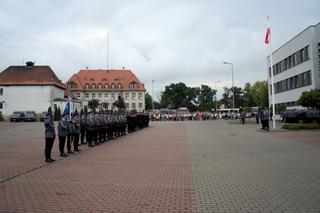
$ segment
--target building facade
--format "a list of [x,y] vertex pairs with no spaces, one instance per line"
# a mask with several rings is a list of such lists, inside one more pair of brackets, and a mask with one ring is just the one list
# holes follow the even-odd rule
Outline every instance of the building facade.
[[88,105],[88,102],[93,99],[99,100],[99,108],[110,110],[114,109],[113,103],[120,97],[124,99],[126,110],[129,111],[135,110],[138,112],[143,112],[145,108],[145,93],[146,91],[144,86],[131,70],[81,70],[76,74],[75,74],[67,81],[66,85],[72,94],[78,99],[82,101],[83,107]]
[[65,91],[65,87],[57,77],[49,66],[34,66],[31,62],[28,66],[11,66],[0,73],[0,110],[5,117],[7,117],[15,111],[34,111],[37,113],[42,113],[43,111],[47,111],[50,106],[53,107],[54,99],[59,98],[64,98]]
[[[320,87],[320,22],[316,25],[311,25],[275,51],[273,53],[273,69],[274,81],[275,105],[276,107],[283,106],[287,108],[300,108],[298,100],[303,92]],[[272,101],[270,55],[267,57],[268,77],[269,104],[271,107]]]

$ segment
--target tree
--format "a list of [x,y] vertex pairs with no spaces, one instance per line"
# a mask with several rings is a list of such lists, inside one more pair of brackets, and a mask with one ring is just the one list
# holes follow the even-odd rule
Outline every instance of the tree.
[[254,83],[249,90],[249,97],[250,95],[252,99],[255,102],[256,106],[264,107],[268,107],[268,85],[267,81],[258,81]]
[[250,83],[246,83],[243,90],[243,107],[255,107],[256,105],[254,100],[250,92],[251,88],[252,87]]
[[51,112],[52,114],[52,110],[51,107],[52,106],[48,107],[48,112]]
[[120,96],[119,96],[117,101],[114,102],[113,105],[114,106],[118,108],[120,110],[125,110],[125,103],[122,97]]
[[88,107],[86,106],[84,106],[84,114],[87,114],[88,112]]
[[198,110],[201,111],[211,111],[213,107],[213,97],[215,93],[216,92],[209,87],[210,86],[205,85],[201,85],[200,93],[198,99],[199,103],[199,107]]
[[98,107],[99,103],[99,101],[95,99],[93,99],[89,101],[88,104],[89,109],[90,109],[94,112],[96,112],[96,108]]
[[152,108],[152,102],[153,100],[151,96],[147,93],[145,95],[145,109],[147,110],[151,110]]
[[318,109],[319,111],[320,109],[320,89],[314,89],[314,90],[303,92],[300,97],[298,101],[299,104],[305,107],[309,107]]

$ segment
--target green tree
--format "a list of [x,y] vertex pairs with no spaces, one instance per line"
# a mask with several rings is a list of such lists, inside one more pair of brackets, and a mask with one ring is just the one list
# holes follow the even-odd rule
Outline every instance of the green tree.
[[145,109],[147,110],[151,110],[152,108],[152,102],[153,100],[151,96],[147,93],[145,95]]
[[298,101],[299,104],[305,107],[309,107],[318,109],[319,111],[320,107],[320,89],[314,89],[314,90],[303,92],[300,97]]
[[88,104],[89,109],[90,109],[94,112],[96,112],[96,108],[98,107],[99,103],[99,101],[95,99],[93,99],[89,101]]
[[256,105],[256,104],[252,96],[251,95],[250,91],[252,86],[251,85],[250,83],[246,83],[243,90],[243,107],[255,107]]
[[251,87],[249,91],[249,95],[255,102],[256,106],[264,107],[268,107],[268,85],[267,81],[256,81]]
[[52,106],[48,107],[48,112],[51,112],[52,114],[52,110],[51,107]]
[[215,92],[213,89],[206,85],[201,85],[200,93],[198,99],[199,103],[199,107],[198,110],[201,111],[211,111],[213,108],[213,99]]

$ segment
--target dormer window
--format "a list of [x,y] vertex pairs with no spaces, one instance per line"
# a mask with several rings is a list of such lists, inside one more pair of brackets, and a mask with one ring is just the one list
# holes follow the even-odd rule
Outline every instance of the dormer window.
[[109,86],[106,82],[105,87],[106,90],[107,88],[108,90]]
[[116,86],[113,82],[111,85],[111,89],[115,89],[116,87]]
[[77,84],[73,83],[75,82],[71,82],[68,84],[68,88],[73,89],[77,88]]
[[85,85],[85,89],[89,89],[90,87],[90,86],[87,82]]
[[118,84],[118,89],[121,89],[122,87],[121,83]]
[[92,89],[96,89],[96,84],[93,83],[92,85]]
[[99,89],[103,89],[103,85],[100,83],[99,82],[98,87]]
[[131,82],[129,86],[131,89],[137,89],[138,88],[138,84],[135,82]]

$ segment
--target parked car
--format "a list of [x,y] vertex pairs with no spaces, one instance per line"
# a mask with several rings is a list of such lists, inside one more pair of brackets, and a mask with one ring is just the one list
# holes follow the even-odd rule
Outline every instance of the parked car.
[[33,111],[26,111],[24,115],[23,121],[31,121],[32,122],[37,121],[36,113]]
[[13,121],[18,122],[23,121],[24,116],[24,112],[18,111],[14,111],[12,115],[10,117],[10,121],[13,122]]
[[43,122],[46,118],[47,111],[46,113],[45,111],[41,113],[43,114],[40,115],[40,121]]

